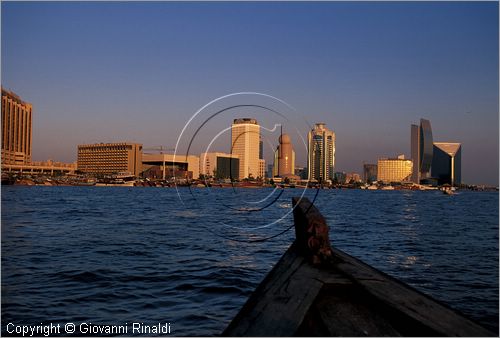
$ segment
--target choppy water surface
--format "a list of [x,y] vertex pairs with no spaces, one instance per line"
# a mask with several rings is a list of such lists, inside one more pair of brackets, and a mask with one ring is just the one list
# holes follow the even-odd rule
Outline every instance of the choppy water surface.
[[[277,235],[292,225],[291,197],[302,193],[297,189],[276,191],[266,199],[272,189],[206,189],[180,189],[181,201],[175,189],[161,188],[51,187],[13,187],[2,187],[2,334],[6,334],[6,324],[79,323],[118,325],[134,322],[149,324],[170,323],[173,335],[218,335],[236,314],[251,293],[292,242],[294,237],[293,229],[269,241],[247,242]],[[498,333],[498,193],[464,191],[450,197],[436,192],[337,190],[320,190],[315,203],[329,221],[331,242],[338,248],[446,303]],[[317,191],[307,191],[306,195],[312,199]]]

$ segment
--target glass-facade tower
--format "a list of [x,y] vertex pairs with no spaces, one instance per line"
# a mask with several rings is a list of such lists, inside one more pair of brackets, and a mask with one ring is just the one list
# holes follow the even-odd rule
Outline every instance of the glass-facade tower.
[[419,184],[422,179],[428,178],[432,163],[433,157],[433,139],[430,121],[425,119],[420,119],[420,125],[411,125],[411,158],[413,161],[413,169],[411,178],[412,182]]
[[444,184],[457,185],[461,184],[461,143],[437,142],[434,143],[432,166],[432,177],[437,179],[440,185]]

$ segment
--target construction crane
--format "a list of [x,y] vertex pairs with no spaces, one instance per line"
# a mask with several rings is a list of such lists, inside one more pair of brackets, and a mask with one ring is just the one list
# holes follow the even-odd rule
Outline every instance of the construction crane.
[[[175,148],[168,148],[164,146],[160,145],[161,146],[155,146],[151,147],[143,148],[143,152],[145,150],[153,151],[157,151],[162,155],[164,151],[175,151]],[[165,181],[166,175],[166,171],[165,158],[166,157],[162,156],[163,163],[162,169],[163,167],[162,174],[162,180]]]

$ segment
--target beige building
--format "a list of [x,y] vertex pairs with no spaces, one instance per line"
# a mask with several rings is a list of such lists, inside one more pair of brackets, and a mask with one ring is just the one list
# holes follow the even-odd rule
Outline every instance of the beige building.
[[1,108],[2,110],[2,140],[1,161],[2,165],[27,165],[31,164],[32,158],[32,105],[23,101],[15,94],[2,88],[1,92],[2,100]]
[[411,180],[412,173],[413,169],[413,161],[409,159],[405,159],[401,154],[398,158],[392,159],[383,158],[378,160],[377,171],[377,180],[385,183],[396,182],[407,182]]
[[209,153],[202,153],[200,156],[200,175],[204,175],[208,177],[228,178],[239,179],[239,156],[234,154],[230,154],[218,152],[213,152]]
[[266,163],[264,159],[259,159],[259,171],[257,177],[264,179],[265,178],[265,174],[266,168],[265,169]]
[[361,182],[362,180],[360,174],[356,173],[347,173],[345,183],[356,182]]
[[5,165],[2,167],[2,171],[7,172],[14,172],[23,174],[51,174],[49,175],[58,174],[73,174],[77,167],[77,163],[68,163],[58,162],[51,160],[45,161],[33,161],[29,164],[21,165]]
[[142,170],[142,144],[124,142],[122,143],[103,143],[82,145],[78,145],[78,150],[77,167],[79,171],[86,173],[111,175],[109,174],[126,173],[131,174],[138,177]]
[[325,123],[316,123],[313,129],[308,134],[308,176],[309,180],[320,180],[325,181],[329,180],[333,181],[334,176],[335,156],[335,133],[327,128],[326,127]]
[[144,173],[154,167],[159,167],[160,173],[161,176],[156,178],[166,179],[174,176],[177,178],[181,178],[198,179],[200,174],[200,160],[199,156],[189,155],[188,156],[179,154],[176,155],[172,154],[142,154],[142,161],[143,169]]
[[259,160],[260,144],[260,127],[255,119],[249,118],[240,118],[233,121],[231,132],[231,138],[232,144],[231,149],[231,153],[238,156],[239,160],[239,179],[249,178],[251,176],[254,178],[263,177],[262,172],[260,168],[261,164]]
[[279,176],[280,177],[290,176],[295,174],[295,152],[294,152],[290,137],[286,134],[282,134],[279,139],[279,144],[274,154],[273,177]]

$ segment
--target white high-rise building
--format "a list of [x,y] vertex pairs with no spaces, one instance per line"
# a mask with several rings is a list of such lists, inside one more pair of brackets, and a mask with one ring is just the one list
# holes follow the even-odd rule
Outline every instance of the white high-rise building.
[[333,181],[334,176],[335,156],[335,133],[327,128],[326,128],[325,123],[317,123],[314,127],[308,134],[308,176],[309,180],[313,180],[324,181],[329,180]]
[[248,118],[240,118],[233,121],[231,132],[231,154],[237,155],[239,159],[239,179],[249,178],[250,176],[254,178],[261,176],[262,172],[261,164],[259,160],[260,144],[260,127],[258,124],[256,119]]

